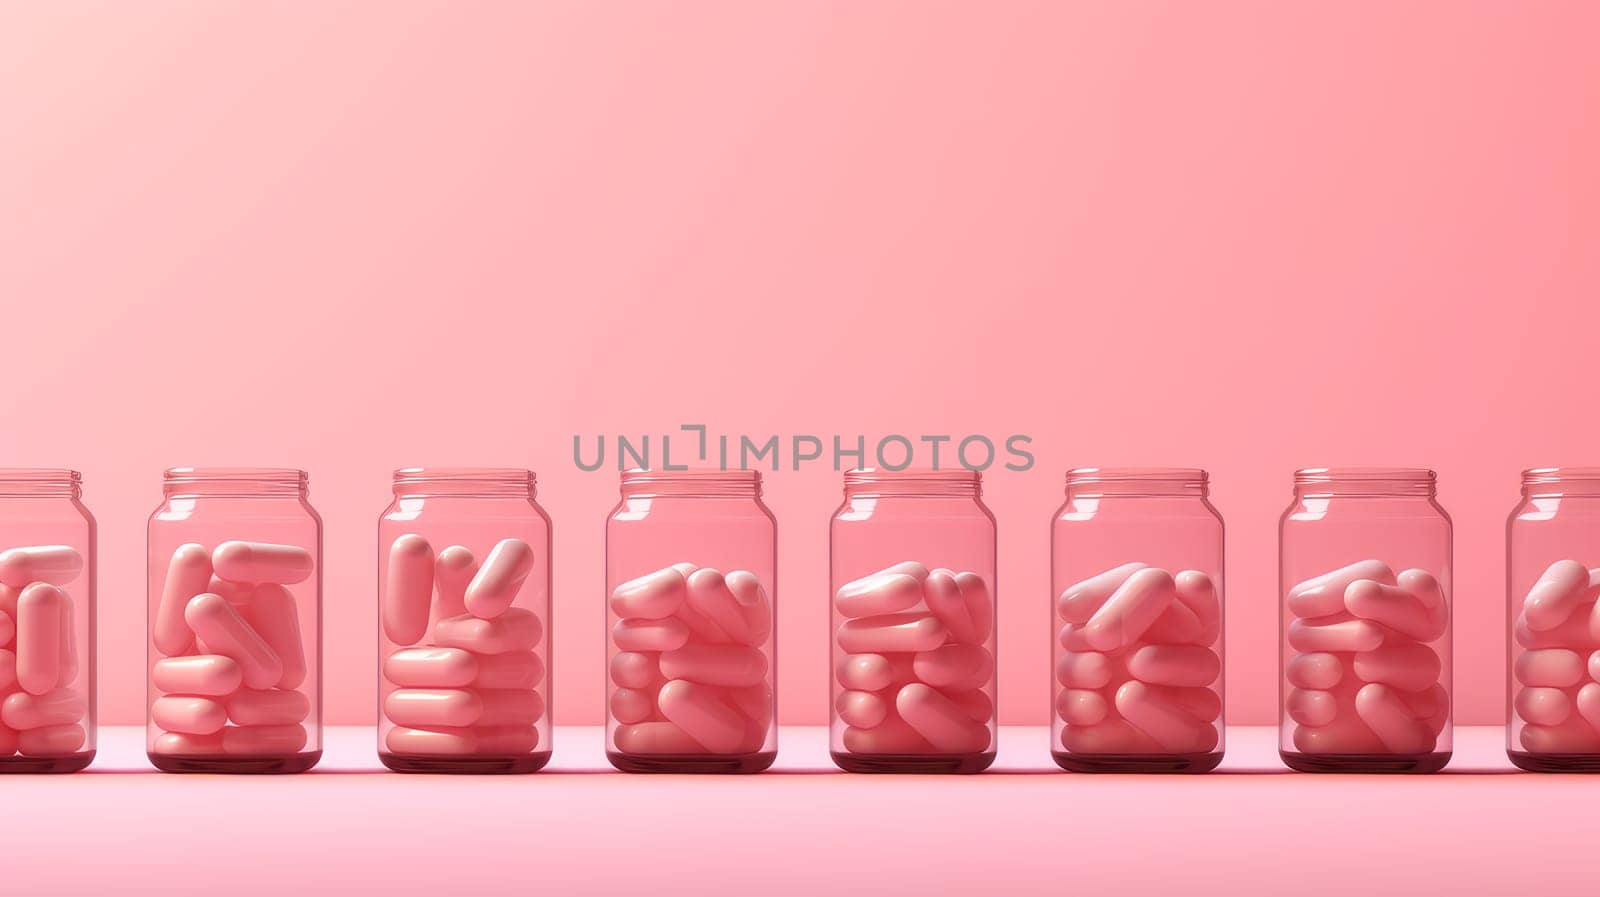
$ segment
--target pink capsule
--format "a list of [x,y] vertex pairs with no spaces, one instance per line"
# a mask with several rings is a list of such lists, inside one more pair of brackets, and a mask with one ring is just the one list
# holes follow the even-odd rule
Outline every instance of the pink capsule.
[[33,729],[18,733],[17,748],[22,755],[34,757],[49,756],[58,756],[76,753],[83,747],[87,739],[87,734],[83,726],[74,723]]
[[1074,688],[1097,689],[1109,684],[1112,674],[1112,665],[1106,655],[1096,652],[1069,653],[1064,653],[1058,658],[1056,672],[1058,682],[1065,687]]
[[643,689],[655,683],[660,677],[657,657],[653,654],[637,652],[619,652],[610,660],[610,674],[612,680],[617,686],[634,689]]
[[892,667],[888,658],[877,654],[845,655],[840,661],[836,669],[836,678],[844,689],[864,691],[877,691],[889,686],[894,679]]
[[835,605],[842,616],[853,618],[874,617],[906,610],[914,607],[923,600],[923,583],[912,575],[901,573],[887,573],[881,571],[845,584],[836,592]]
[[391,723],[399,726],[422,728],[445,727],[467,727],[476,723],[484,707],[476,692],[462,689],[398,689],[389,693],[384,700],[384,713]]
[[868,755],[925,754],[934,750],[926,739],[902,719],[891,716],[878,726],[868,729],[847,727],[842,734],[842,745],[848,753]]
[[452,545],[439,552],[434,563],[434,574],[437,597],[434,619],[438,620],[466,614],[465,592],[478,571],[478,564],[472,552],[464,546]]
[[533,750],[539,744],[539,736],[536,727],[524,725],[505,725],[501,726],[478,726],[473,731],[482,754],[494,756],[524,754]]
[[527,651],[536,648],[543,634],[542,622],[534,611],[514,607],[506,610],[495,618],[485,619],[470,614],[442,619],[435,625],[434,640],[439,646],[460,648],[480,654],[499,654],[514,651]]
[[233,582],[212,574],[206,587],[195,594],[207,592],[220,595],[236,607],[242,607],[248,604],[252,598],[257,588],[255,584]]
[[1384,744],[1356,714],[1347,713],[1341,715],[1328,725],[1319,727],[1295,726],[1292,739],[1297,752],[1316,755],[1362,753],[1383,753],[1386,749]]
[[215,756],[223,753],[222,736],[219,732],[213,734],[200,736],[175,733],[165,733],[157,737],[150,749],[150,754],[159,755]]
[[651,692],[628,688],[617,688],[612,692],[609,702],[611,717],[621,724],[628,725],[644,722],[650,719],[655,713],[655,695]]
[[[1573,703],[1580,717],[1592,727],[1600,730],[1600,683],[1590,682],[1579,689]],[[1524,718],[1531,722],[1538,722],[1533,720],[1524,714]],[[1565,716],[1561,719],[1555,722],[1565,722]],[[1524,692],[1533,690],[1529,689]]]
[[1220,676],[1221,662],[1217,655],[1208,648],[1197,646],[1176,646],[1148,645],[1135,651],[1128,661],[1128,670],[1131,675],[1148,684],[1180,686],[1208,686]]
[[486,619],[497,618],[511,607],[535,565],[535,556],[532,548],[520,539],[506,538],[495,545],[467,587],[464,600],[468,612],[478,617]]
[[1381,560],[1369,559],[1357,562],[1303,581],[1290,589],[1286,599],[1287,606],[1294,615],[1303,618],[1323,617],[1346,611],[1344,596],[1349,585],[1358,580],[1365,579],[1393,586],[1396,581],[1393,571]]
[[70,640],[70,628],[67,624],[68,597],[56,586],[40,582],[26,587],[19,597],[17,610],[16,663],[17,682],[29,694],[42,695],[53,690],[60,684],[63,665],[67,655],[63,650],[64,640]]
[[237,725],[286,725],[303,722],[310,714],[310,702],[306,695],[298,691],[279,689],[259,690],[242,689],[225,700],[227,718]]
[[689,577],[686,586],[687,602],[690,607],[713,623],[733,641],[743,645],[756,645],[765,641],[766,634],[770,633],[770,623],[766,624],[765,631],[752,626],[752,620],[747,616],[745,608],[735,597],[727,581],[719,571],[706,567],[698,570]]
[[988,683],[994,674],[994,660],[987,650],[977,645],[965,644],[948,644],[930,651],[920,652],[914,656],[912,666],[915,676],[924,683],[936,687],[965,691],[979,688]]
[[748,720],[722,699],[720,689],[674,678],[663,686],[658,696],[658,706],[663,715],[711,753],[740,753],[756,749]]
[[1525,651],[1516,659],[1514,667],[1517,680],[1524,685],[1563,688],[1574,686],[1583,678],[1585,666],[1583,658],[1572,650],[1552,648]]
[[1286,709],[1292,719],[1301,725],[1312,727],[1325,726],[1333,722],[1338,713],[1337,698],[1329,691],[1296,688],[1290,691],[1286,700]]
[[847,725],[858,728],[869,729],[879,725],[888,717],[890,710],[888,702],[878,694],[868,691],[851,691],[841,692],[835,702],[835,708],[839,718]]
[[1145,632],[1142,637],[1144,641],[1160,644],[1191,644],[1208,645],[1216,639],[1205,640],[1205,628],[1196,614],[1188,607],[1180,601],[1174,600]]
[[1133,573],[1146,567],[1143,563],[1131,562],[1101,573],[1070,586],[1063,591],[1057,602],[1057,613],[1068,623],[1085,624],[1099,608]]
[[228,721],[227,709],[222,703],[212,698],[168,695],[156,699],[151,706],[151,719],[160,729],[181,734],[205,735],[220,731]]
[[277,685],[282,688],[291,689],[299,687],[306,679],[307,665],[300,627],[298,610],[294,597],[286,587],[278,584],[266,583],[256,587],[250,603],[239,609],[241,615],[279,657],[283,670]]
[[953,753],[971,753],[987,750],[990,744],[991,734],[987,726],[976,722],[958,705],[931,687],[920,683],[913,683],[900,689],[896,696],[895,707],[900,718],[920,735],[938,752]]
[[1565,721],[1572,712],[1573,703],[1562,689],[1539,687],[1518,689],[1515,699],[1514,705],[1517,716],[1528,723],[1550,726],[1557,725]]
[[1391,686],[1375,683],[1362,686],[1355,699],[1355,707],[1358,715],[1391,752],[1402,754],[1424,753],[1435,749],[1436,737],[1410,711]]
[[1115,706],[1122,717],[1154,740],[1167,752],[1183,754],[1208,752],[1217,745],[1217,733],[1212,725],[1194,718],[1160,692],[1141,682],[1129,681],[1119,687],[1115,696]]
[[618,726],[613,734],[613,743],[617,751],[624,754],[702,754],[706,749],[675,724],[670,722],[657,721]]
[[1330,689],[1340,682],[1344,674],[1344,668],[1338,656],[1330,653],[1314,652],[1294,655],[1288,662],[1286,669],[1286,676],[1290,683],[1298,688],[1320,690]]
[[1100,723],[1084,726],[1069,725],[1063,728],[1061,735],[1061,744],[1068,752],[1093,755],[1100,754],[1141,754],[1162,753],[1163,749],[1156,741],[1123,719],[1109,718]]
[[668,679],[684,679],[701,684],[738,687],[754,685],[764,680],[768,667],[767,656],[755,648],[733,645],[699,645],[691,643],[680,648],[663,652],[660,658],[661,673]]
[[1372,651],[1357,653],[1354,658],[1353,669],[1357,677],[1366,682],[1387,684],[1406,692],[1420,691],[1437,682],[1441,671],[1441,663],[1437,654],[1425,645],[1410,641],[1390,639]]
[[942,645],[947,637],[947,631],[937,618],[929,614],[912,612],[850,619],[840,625],[836,637],[839,647],[846,652],[854,654],[865,653],[907,652],[927,651]]
[[539,655],[530,651],[515,651],[498,654],[481,656],[477,660],[477,674],[471,684],[481,689],[532,689],[544,680],[545,670],[543,662]]
[[1208,646],[1214,644],[1221,635],[1222,623],[1221,607],[1216,587],[1210,576],[1203,572],[1194,570],[1184,570],[1174,577],[1177,602],[1194,613],[1201,626],[1198,636],[1193,639],[1191,643]]
[[1109,704],[1103,695],[1097,690],[1068,688],[1059,690],[1056,701],[1056,713],[1064,723],[1070,726],[1093,726],[1104,720],[1109,714]]
[[748,644],[758,646],[765,644],[772,634],[774,611],[769,596],[757,577],[749,571],[735,570],[726,575],[726,583],[739,605],[745,622]]
[[206,592],[190,600],[184,616],[189,627],[206,645],[209,653],[223,654],[234,659],[240,666],[244,683],[253,688],[268,688],[277,684],[283,676],[283,662],[277,654],[224,598]]
[[1205,722],[1213,722],[1222,715],[1222,699],[1215,691],[1208,687],[1149,686],[1152,692],[1159,695],[1198,720]]
[[684,602],[686,595],[685,575],[673,567],[667,567],[626,582],[618,586],[611,595],[610,604],[612,610],[619,618],[654,620],[671,617]]
[[1314,624],[1302,619],[1297,619],[1290,622],[1288,629],[1288,643],[1294,650],[1302,652],[1349,652],[1370,651],[1375,649],[1383,642],[1383,632],[1376,624],[1363,620],[1351,620],[1322,624]]
[[20,589],[34,582],[62,585],[69,583],[79,575],[83,568],[83,559],[77,550],[67,545],[17,547],[0,552],[0,583]]
[[669,619],[677,623],[682,623],[691,638],[703,644],[732,644],[734,640],[709,618],[685,602]]
[[1171,576],[1164,569],[1148,567],[1132,573],[1090,618],[1085,628],[1085,637],[1096,650],[1113,651],[1134,644],[1175,600],[1175,587]]
[[269,582],[287,585],[299,583],[310,577],[314,568],[313,558],[310,552],[298,546],[244,541],[229,541],[218,545],[212,554],[211,562],[216,575],[231,581],[256,584]]
[[1592,725],[1581,718],[1571,717],[1558,726],[1524,725],[1521,731],[1519,741],[1525,750],[1538,754],[1591,754],[1600,752],[1600,736]]
[[1590,571],[1582,564],[1573,560],[1558,560],[1544,571],[1524,599],[1523,613],[1531,630],[1538,631],[1553,629],[1571,617],[1578,605],[1586,601],[1594,601],[1595,596],[1590,589]]
[[1550,630],[1535,631],[1528,624],[1525,614],[1518,614],[1513,630],[1516,643],[1525,648],[1594,648],[1600,641],[1591,634],[1591,614],[1580,607],[1579,612]]
[[973,720],[987,725],[994,718],[994,702],[985,691],[978,689],[963,691],[942,689],[941,693],[959,707]]
[[1065,650],[1071,652],[1086,652],[1094,650],[1089,644],[1084,632],[1085,624],[1069,624],[1062,625],[1059,632],[1058,641]]
[[0,646],[6,646],[11,644],[14,639],[16,632],[14,618],[8,613],[4,611],[0,611]]
[[1441,684],[1435,683],[1425,690],[1418,692],[1396,692],[1411,711],[1412,715],[1422,722],[1436,738],[1442,732],[1450,713],[1450,702],[1448,693]]
[[396,727],[389,730],[385,737],[385,746],[390,753],[417,756],[468,756],[480,753],[479,743],[472,729],[424,730]]
[[178,547],[171,556],[152,628],[152,641],[157,651],[170,657],[186,653],[193,644],[193,634],[184,620],[185,609],[190,599],[207,591],[213,573],[210,555],[202,544],[186,543]]
[[389,640],[398,645],[411,645],[421,640],[427,632],[433,592],[435,559],[432,547],[426,538],[413,532],[395,538],[389,549],[384,599],[381,611],[382,626]]
[[469,652],[458,648],[412,647],[395,651],[386,658],[383,666],[384,678],[393,684],[401,687],[434,688],[454,688],[471,684],[478,674],[479,664],[477,657]]
[[661,620],[627,619],[618,620],[612,629],[612,639],[618,649],[627,652],[661,652],[682,647],[690,641],[690,629],[681,619],[670,617]]
[[87,704],[82,693],[74,689],[59,689],[43,695],[35,695],[25,692],[16,692],[6,697],[0,705],[0,720],[6,727],[17,730],[24,730],[75,723],[82,719],[87,711]]
[[302,725],[290,725],[239,726],[226,728],[221,732],[223,753],[233,755],[264,755],[268,756],[298,753],[307,744],[307,733]]
[[[1345,601],[1350,613],[1360,618],[1382,624],[1404,635],[1422,642],[1432,641],[1443,635],[1446,627],[1446,618],[1442,601],[1434,606],[1425,605],[1414,593],[1406,588],[1387,585],[1371,580],[1358,580],[1347,587]],[[1413,585],[1436,596],[1440,594],[1435,580],[1424,571],[1407,570],[1401,576],[1409,578]],[[1427,578],[1425,582],[1418,582],[1415,573]]]
[[0,694],[8,693],[16,681],[16,653],[8,649],[0,649]]
[[987,582],[978,574],[970,572],[961,572],[954,575],[966,612],[966,617],[970,624],[957,620],[958,629],[952,629],[952,638],[974,644],[986,643],[993,630],[995,612]]
[[764,741],[766,732],[770,725],[774,714],[775,702],[774,691],[764,681],[751,686],[724,689],[724,697],[730,704],[754,724],[754,730]]

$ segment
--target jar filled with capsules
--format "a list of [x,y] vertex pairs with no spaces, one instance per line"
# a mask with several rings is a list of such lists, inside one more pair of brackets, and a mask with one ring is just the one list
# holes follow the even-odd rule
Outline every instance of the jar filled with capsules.
[[1289,767],[1308,772],[1432,772],[1444,767],[1451,755],[1451,649],[1452,523],[1436,497],[1436,476],[1432,470],[1405,468],[1308,468],[1295,472],[1294,499],[1280,521],[1280,584],[1281,604],[1280,755]]

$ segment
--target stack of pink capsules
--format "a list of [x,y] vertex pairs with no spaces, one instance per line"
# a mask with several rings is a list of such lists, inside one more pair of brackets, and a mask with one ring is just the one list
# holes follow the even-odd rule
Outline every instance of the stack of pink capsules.
[[538,723],[545,712],[545,702],[537,687],[544,679],[545,665],[537,650],[545,628],[537,612],[513,605],[535,565],[534,550],[521,539],[505,538],[496,543],[480,566],[467,547],[453,544],[436,553],[425,537],[406,533],[391,543],[381,617],[384,634],[397,649],[384,658],[383,669],[387,692],[382,705],[386,720],[392,725],[383,742],[393,754],[431,756],[507,756],[530,753],[539,745]]
[[835,596],[835,608],[846,620],[837,628],[836,643],[844,653],[835,671],[838,688],[834,711],[846,726],[842,736],[843,750],[857,754],[971,754],[990,750],[994,702],[988,691],[995,672],[995,661],[987,645],[993,632],[994,614],[988,585],[979,574],[938,568],[931,571],[918,561],[903,561],[841,586]]
[[1600,649],[1600,611],[1596,600],[1600,593],[1600,569],[1590,570],[1579,561],[1567,559],[1550,564],[1526,595],[1514,628],[1514,638],[1522,650],[1512,668],[1518,686],[1514,699],[1514,711],[1524,724],[1519,735],[1522,748],[1538,754],[1591,754],[1600,752]]
[[1427,645],[1445,635],[1449,615],[1438,579],[1424,569],[1406,569],[1396,576],[1383,560],[1366,559],[1308,579],[1290,589],[1285,602],[1295,618],[1288,624],[1288,642],[1286,711],[1296,724],[1292,740],[1297,751],[1309,754],[1423,754],[1433,752],[1451,710],[1448,692],[1439,682],[1442,667],[1438,654]]
[[626,754],[748,754],[760,751],[765,743],[775,713],[768,658],[762,648],[772,636],[773,612],[767,591],[756,575],[746,570],[721,571],[682,562],[623,583],[612,591],[610,606],[617,618],[610,635],[616,651],[609,664],[612,683],[610,714],[617,724],[612,740],[616,751]]
[[88,710],[84,694],[73,686],[79,672],[72,597],[63,587],[78,577],[85,566],[80,553],[68,545],[15,547],[0,553],[0,759],[20,752],[23,756],[51,756],[75,753],[85,744],[87,736],[82,722]]
[[1070,752],[1089,754],[1204,754],[1216,749],[1220,739],[1215,723],[1221,712],[1221,699],[1214,687],[1221,673],[1221,659],[1213,649],[1221,630],[1220,604],[1212,578],[1200,571],[1186,570],[1174,575],[1161,568],[1131,561],[1067,587],[1057,601],[1057,612],[1065,622],[1058,634],[1063,650],[1058,659],[1056,712],[1063,725],[1060,745]]
[[163,694],[151,704],[151,721],[161,732],[149,746],[152,754],[203,756],[278,756],[300,752],[308,742],[304,722],[312,710],[310,700],[300,689],[308,674],[297,603],[288,586],[307,580],[315,572],[312,554],[299,546],[245,541],[224,541],[211,552],[198,542],[179,545],[170,559],[152,629],[153,648],[163,657],[152,667],[152,685]]

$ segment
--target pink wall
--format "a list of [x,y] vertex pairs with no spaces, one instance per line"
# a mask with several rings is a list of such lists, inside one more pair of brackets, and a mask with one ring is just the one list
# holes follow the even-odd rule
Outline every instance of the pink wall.
[[[1600,55],[1594,52],[1600,7],[1559,3],[1249,4],[872,3],[150,4],[6,4],[0,11],[1,464],[78,466],[101,524],[101,689],[106,722],[142,720],[144,518],[159,500],[159,470],[173,464],[275,464],[307,467],[326,526],[327,707],[335,723],[371,719],[376,525],[392,466],[418,463],[531,465],[556,526],[556,709],[561,723],[597,722],[601,708],[602,520],[616,497],[615,472],[580,474],[571,463],[572,434],[663,432],[694,421],[727,433],[1030,433],[1038,467],[992,477],[987,494],[1001,525],[1002,711],[1008,723],[1045,721],[1048,667],[1047,522],[1068,465],[1161,463],[1208,466],[1229,528],[1228,704],[1235,723],[1274,719],[1275,529],[1296,464],[1430,464],[1457,524],[1458,721],[1501,719],[1503,528],[1522,465],[1600,463],[1595,335],[1600,332]],[[838,477],[821,465],[771,477],[769,499],[780,519],[783,719],[825,719],[826,521],[839,499]]]

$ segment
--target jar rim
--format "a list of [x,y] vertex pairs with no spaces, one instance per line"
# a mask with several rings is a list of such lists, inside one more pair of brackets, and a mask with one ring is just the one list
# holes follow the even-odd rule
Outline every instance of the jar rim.
[[727,469],[713,468],[690,468],[682,470],[664,470],[652,468],[632,468],[621,472],[621,483],[626,484],[669,483],[696,483],[759,484],[762,478],[759,470],[740,468]]
[[472,481],[501,482],[534,482],[537,476],[533,470],[525,468],[495,467],[466,467],[417,466],[394,469],[393,476],[395,483],[451,482]]
[[82,475],[78,470],[67,468],[14,468],[0,467],[0,483],[10,482],[21,483],[76,483],[82,481]]
[[169,483],[238,482],[255,481],[272,483],[299,482],[308,479],[307,471],[296,468],[262,467],[172,467],[164,471],[164,479]]
[[1353,467],[1306,467],[1295,470],[1295,483],[1300,484],[1312,484],[1331,483],[1374,484],[1388,482],[1412,484],[1436,482],[1437,472],[1428,468],[1404,467]]
[[855,468],[845,472],[845,484],[894,483],[979,483],[982,478],[981,472],[968,468],[921,468],[910,467],[898,470],[883,468]]
[[1066,473],[1066,482],[1070,484],[1108,482],[1132,482],[1165,481],[1204,484],[1210,477],[1206,470],[1199,468],[1171,467],[1082,467],[1069,469]]
[[1600,481],[1600,466],[1574,466],[1568,467],[1550,466],[1529,468],[1522,471],[1521,476],[1524,485],[1533,485],[1554,484],[1566,482],[1583,482]]

